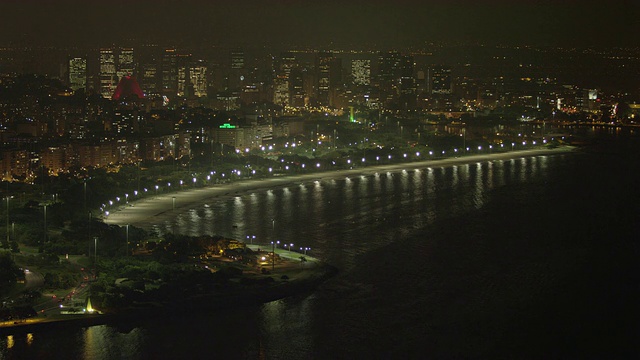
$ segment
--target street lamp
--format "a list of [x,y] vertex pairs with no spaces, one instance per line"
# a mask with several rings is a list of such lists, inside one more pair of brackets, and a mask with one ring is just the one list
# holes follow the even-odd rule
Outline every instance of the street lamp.
[[311,250],[311,248],[309,247],[301,247],[300,250],[303,251],[304,251],[304,255],[306,255],[307,250]]
[[172,210],[175,210],[175,204],[176,198],[174,195],[172,198]]
[[281,243],[279,241],[273,242],[275,241],[271,241],[272,249],[272,271],[274,271],[275,267],[275,250],[276,244],[277,244]]
[[7,206],[6,227],[6,233],[7,243],[8,245],[10,240],[9,227],[9,214],[10,208],[9,204],[10,198],[7,194],[6,200],[7,202]]
[[126,224],[126,236],[125,253],[127,257],[128,255],[128,251],[129,233],[129,224]]
[[86,212],[86,193],[87,187],[86,178],[83,183],[84,192],[83,199],[84,209]]
[[466,128],[464,128],[462,129],[463,141],[463,148],[466,148]]
[[44,205],[44,239],[43,246],[45,242],[46,244],[47,236],[47,213],[46,209],[47,205],[45,203]]
[[98,237],[94,237],[94,276],[97,277],[97,241]]

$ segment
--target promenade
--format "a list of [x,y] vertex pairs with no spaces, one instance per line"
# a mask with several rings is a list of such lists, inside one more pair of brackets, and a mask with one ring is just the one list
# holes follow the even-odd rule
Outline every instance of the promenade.
[[129,206],[123,205],[118,208],[113,208],[108,216],[103,218],[105,223],[123,226],[127,224],[143,228],[148,228],[171,218],[178,212],[186,210],[193,207],[210,203],[220,197],[231,196],[249,191],[273,188],[290,184],[318,180],[341,179],[352,176],[374,174],[380,172],[390,172],[431,167],[446,167],[464,164],[488,161],[506,160],[527,157],[558,154],[573,151],[574,147],[564,146],[552,149],[537,149],[488,154],[483,154],[395,164],[376,165],[347,170],[328,171],[298,175],[271,177],[273,178],[243,180],[224,184],[220,184],[151,196],[139,200],[129,201]]

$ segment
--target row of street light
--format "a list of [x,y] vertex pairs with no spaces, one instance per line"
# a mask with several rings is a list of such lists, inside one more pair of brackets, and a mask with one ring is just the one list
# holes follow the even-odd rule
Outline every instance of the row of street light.
[[[115,204],[117,207],[121,200],[119,196],[113,200],[108,200],[100,209],[106,217],[109,215],[108,209],[112,209]],[[300,169],[307,169],[307,163],[297,164],[293,162],[285,163],[284,158],[281,158],[282,170],[286,172],[293,170],[294,166],[299,166]],[[419,160],[424,159],[427,155],[417,150],[415,153],[403,153],[401,158],[407,160],[410,156]],[[528,145],[534,146],[538,143],[535,141],[510,142],[511,150],[515,150],[517,146],[521,146],[525,147]],[[169,192],[173,184],[169,181],[164,187],[159,184],[154,185],[155,195],[164,188]],[[461,149],[457,148],[453,148],[453,154],[456,155],[461,153],[466,154],[472,153],[471,147],[465,147]],[[344,160],[346,165],[351,168],[357,163],[351,157]],[[150,191],[146,188],[139,192],[136,190],[132,192],[135,198]],[[210,183],[212,176],[217,175],[216,171],[211,171],[206,176],[206,183]],[[250,164],[246,165],[250,170],[244,173],[247,176],[255,175],[256,171],[250,168]],[[230,175],[242,176],[243,172],[234,168]],[[428,153],[428,158],[433,158],[437,155],[431,149]],[[129,193],[124,193],[124,202],[126,205],[129,201]],[[323,168],[322,162],[315,162],[315,169]],[[367,159],[364,155],[359,161],[363,165],[367,163]],[[333,166],[338,165],[339,159],[335,159],[329,162]],[[180,190],[182,190],[186,182],[183,180],[179,180]],[[489,145],[486,151],[490,153],[494,150],[494,145]],[[375,158],[376,163],[379,163],[383,157],[378,154]],[[194,187],[198,182],[198,177],[191,178]],[[446,156],[448,151],[442,150],[438,156]],[[483,152],[483,146],[477,146],[477,153]],[[505,147],[505,143],[501,143],[498,148],[504,151]],[[388,153],[386,160],[391,161],[394,157]],[[267,171],[271,174],[274,172],[274,167],[269,167]],[[218,175],[224,179],[228,178],[224,172]],[[175,196],[172,201],[172,208],[175,209]],[[274,145],[270,145],[263,150],[267,149],[272,150]],[[547,140],[543,139],[542,143],[546,144]]]

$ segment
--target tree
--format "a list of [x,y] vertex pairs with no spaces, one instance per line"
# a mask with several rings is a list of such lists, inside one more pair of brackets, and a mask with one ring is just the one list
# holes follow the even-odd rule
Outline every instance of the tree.
[[2,251],[4,252],[0,252],[0,295],[4,296],[15,284],[18,278],[21,274],[21,270],[17,266],[13,260],[10,253]]

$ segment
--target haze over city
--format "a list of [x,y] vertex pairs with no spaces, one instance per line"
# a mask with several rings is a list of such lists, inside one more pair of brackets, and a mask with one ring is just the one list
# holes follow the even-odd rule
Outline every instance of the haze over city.
[[518,1],[488,0],[475,1],[463,0],[450,1],[432,0],[423,1],[405,0],[308,1],[284,0],[201,1],[197,0],[177,1],[30,1],[3,0],[0,6],[0,41],[6,45],[100,46],[130,40],[177,46],[193,46],[205,43],[248,46],[292,44],[310,46],[370,47],[391,48],[422,45],[426,42],[438,42],[570,46],[633,46],[638,29],[638,3],[631,0],[618,0],[609,2],[568,0]]
[[238,0],[132,1],[0,0],[0,358],[130,359],[233,358],[287,359],[432,358],[639,358],[640,210],[640,152],[640,5],[639,1],[373,0],[368,1]]

